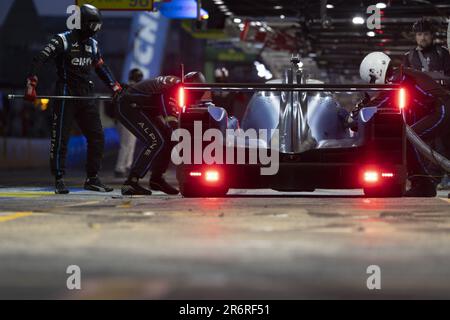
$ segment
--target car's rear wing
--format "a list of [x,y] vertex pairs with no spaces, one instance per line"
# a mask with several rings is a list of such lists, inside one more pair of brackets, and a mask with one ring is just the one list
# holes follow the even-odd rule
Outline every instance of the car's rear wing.
[[396,103],[399,110],[403,110],[407,104],[407,92],[402,86],[395,84],[311,84],[266,84],[244,83],[229,83],[225,84],[221,83],[181,83],[178,94],[179,107],[185,110],[185,91],[219,91],[252,92],[256,91],[277,92],[369,92],[367,91],[374,92],[397,92]]
[[327,91],[338,92],[369,91],[394,91],[402,89],[400,85],[391,85],[383,84],[379,85],[371,84],[270,84],[240,83],[183,83],[182,86],[185,90],[192,91],[248,91],[286,91],[321,92]]

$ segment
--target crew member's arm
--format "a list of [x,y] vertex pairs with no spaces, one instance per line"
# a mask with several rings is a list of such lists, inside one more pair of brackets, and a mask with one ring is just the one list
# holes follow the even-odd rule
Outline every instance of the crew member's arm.
[[410,56],[410,52],[408,52],[404,54],[403,61],[402,65],[405,67],[411,68],[409,54]]
[[97,47],[97,51],[95,57],[94,64],[95,70],[100,79],[104,82],[106,86],[107,86],[116,94],[120,93],[122,91],[122,87],[118,81],[117,82],[108,66],[105,63],[100,51]]
[[180,78],[173,76],[161,76],[156,78],[156,87],[158,91],[167,93],[169,97],[168,101],[168,105],[165,111],[166,115],[166,121],[168,122],[177,119],[173,116],[179,114],[179,108],[177,98],[176,86],[181,83]]
[[25,99],[29,101],[34,101],[37,95],[36,92],[36,88],[38,81],[37,75],[40,70],[44,64],[58,56],[60,54],[65,51],[65,44],[63,38],[59,35],[55,35],[50,41],[33,59],[31,66],[31,68],[26,81]]

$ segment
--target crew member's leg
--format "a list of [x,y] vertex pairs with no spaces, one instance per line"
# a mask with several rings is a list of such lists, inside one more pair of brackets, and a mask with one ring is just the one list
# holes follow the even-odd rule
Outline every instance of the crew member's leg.
[[118,118],[121,122],[129,131],[135,135],[138,140],[142,142],[144,146],[140,151],[136,159],[131,168],[129,176],[123,187],[122,192],[124,194],[151,194],[150,190],[147,190],[139,186],[138,180],[144,177],[149,170],[152,162],[162,149],[164,144],[163,138],[160,132],[153,124],[147,115],[133,103],[131,103],[126,94],[117,105],[117,110]]
[[98,177],[98,173],[100,170],[103,157],[104,147],[104,135],[98,106],[91,102],[87,102],[79,105],[76,115],[77,123],[87,140],[87,148],[86,171],[87,178],[84,187],[86,190],[102,192],[110,192],[114,189],[103,184]]
[[[444,173],[437,165],[431,164],[409,143],[408,150],[408,169],[412,187],[406,194],[406,196],[427,196],[432,197],[436,195],[436,186],[441,179]],[[435,112],[425,117],[410,127],[423,139],[423,140],[433,148],[437,146],[441,135],[448,131],[450,124],[450,104],[439,100],[439,105],[435,108]],[[438,150],[442,152],[447,150]]]
[[117,127],[119,133],[120,141],[120,146],[117,160],[115,168],[115,173],[117,177],[127,176],[133,162],[133,158],[136,142],[136,138],[126,127],[119,123]]
[[[50,149],[50,165],[51,171],[55,178],[55,194],[66,194],[70,192],[66,187],[62,177],[65,175],[65,163],[67,151],[67,146],[72,126],[76,106],[71,102],[64,100],[55,100],[53,105],[52,116],[51,142]],[[56,95],[64,95],[69,94],[66,85],[57,85]]]
[[166,172],[171,160],[171,152],[174,144],[171,140],[172,129],[167,125],[161,117],[153,117],[152,122],[162,135],[165,142],[163,148],[154,161],[151,168],[151,176],[149,185],[152,190],[158,190],[171,195],[175,195],[179,193],[177,189],[168,184],[165,180],[163,176],[165,172]]

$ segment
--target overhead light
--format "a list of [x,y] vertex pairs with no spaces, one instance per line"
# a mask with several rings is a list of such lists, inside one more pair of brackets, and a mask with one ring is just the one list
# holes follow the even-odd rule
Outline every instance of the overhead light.
[[233,13],[228,11],[227,11],[223,13],[225,14],[223,15],[229,16],[233,15]]
[[219,7],[218,5],[219,9],[222,9],[220,10],[225,9],[226,11],[227,7],[226,5],[219,5]]
[[376,7],[380,9],[384,9],[388,6],[384,3],[382,2],[380,2],[376,4]]
[[218,5],[224,4],[225,3],[221,0],[214,0],[214,3]]
[[353,24],[360,25],[364,24],[365,21],[363,17],[359,16],[354,16],[352,20]]
[[275,11],[276,10],[279,10],[283,8],[282,6],[278,5],[274,6]]
[[245,26],[245,24],[244,23],[240,23],[239,26],[240,29],[243,30]]
[[262,26],[262,23],[258,21],[257,23],[256,21],[256,26]]
[[239,24],[243,21],[239,18],[234,18],[233,21],[234,23]]
[[280,19],[285,19],[285,15],[280,15]]
[[334,7],[335,6],[331,4],[327,4],[326,7],[328,9],[333,9]]
[[376,32],[370,31],[368,33],[367,31],[367,36],[371,37],[375,37],[376,34],[374,33]]

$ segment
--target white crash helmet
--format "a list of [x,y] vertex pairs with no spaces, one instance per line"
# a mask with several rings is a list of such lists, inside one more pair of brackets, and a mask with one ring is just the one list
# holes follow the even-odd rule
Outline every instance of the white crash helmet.
[[391,60],[389,56],[382,52],[372,52],[365,57],[361,63],[360,68],[360,77],[365,81],[369,83],[381,84],[385,83],[387,71]]

